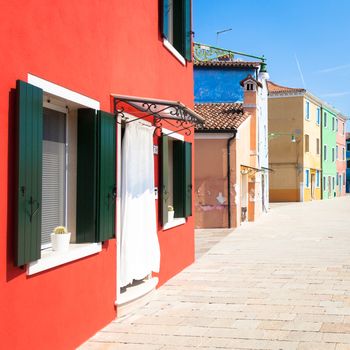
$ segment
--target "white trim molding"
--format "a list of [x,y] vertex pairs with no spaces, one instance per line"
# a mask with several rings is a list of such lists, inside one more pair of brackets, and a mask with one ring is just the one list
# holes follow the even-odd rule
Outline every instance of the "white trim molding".
[[181,55],[169,41],[164,38],[163,40],[163,44],[166,49],[175,57],[179,60],[182,65],[186,66],[186,62],[185,58]]
[[165,135],[169,135],[169,137],[182,141],[186,140],[185,139],[184,135],[182,135],[176,132],[174,132],[171,130],[164,128],[162,128],[162,133]]
[[212,132],[206,133],[198,133],[196,132],[194,136],[195,136],[195,140],[198,139],[227,139],[232,137],[234,133],[233,132],[229,133],[230,132],[220,133],[210,133]]
[[51,249],[43,250],[41,253],[41,257],[39,260],[32,262],[27,265],[27,275],[32,275],[67,263],[98,253],[102,251],[102,243],[88,243],[86,244],[70,244],[68,252],[56,252]]
[[184,218],[175,218],[175,219],[171,221],[166,223],[163,227],[163,231],[166,230],[170,229],[174,227],[182,225],[186,223],[186,219]]
[[100,102],[86,96],[73,91],[51,82],[38,77],[28,73],[28,83],[40,88],[47,93],[57,96],[76,103],[96,110],[100,110]]

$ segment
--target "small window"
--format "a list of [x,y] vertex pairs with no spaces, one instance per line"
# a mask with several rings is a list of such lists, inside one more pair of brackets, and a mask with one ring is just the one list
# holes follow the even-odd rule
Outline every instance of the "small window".
[[325,111],[323,117],[324,126],[326,129],[327,125],[327,114]]
[[326,178],[324,175],[323,180],[323,190],[326,191],[327,185]]
[[310,103],[311,102],[307,101],[306,102],[305,109],[306,107],[305,114],[305,118],[306,120],[310,120]]
[[246,90],[249,91],[254,91],[254,84],[250,83],[247,83],[246,88],[247,86]]
[[332,131],[335,131],[335,119],[336,118],[332,117]]
[[317,109],[316,124],[319,125],[320,125],[321,112],[319,107],[318,109],[317,107]]
[[333,175],[332,180],[332,188],[334,191],[335,187],[335,179]]
[[318,170],[316,170],[316,187],[320,187],[320,171]]
[[347,145],[347,151],[350,152],[350,142],[348,142]]
[[309,186],[310,179],[309,178],[310,174],[310,170],[308,169],[306,169],[305,172],[305,182],[307,189]]
[[336,125],[336,130],[338,133],[338,119],[335,119]]
[[347,185],[346,184],[346,175],[347,174],[343,173],[343,186]]
[[343,146],[342,151],[342,160],[345,160],[345,149]]
[[191,35],[192,37],[191,26],[191,1],[163,0],[163,16],[162,29],[163,35],[172,46],[184,57],[190,62],[192,58]]
[[336,147],[336,158],[338,161],[338,144]]
[[319,155],[320,153],[320,140],[318,137],[316,140],[316,154]]
[[309,135],[305,134],[305,152],[309,152]]
[[337,172],[336,177],[336,184],[338,187],[339,183],[339,175]]
[[332,162],[336,161],[335,160],[335,150],[333,146],[332,151]]
[[350,168],[350,160],[347,160],[347,168]]
[[325,162],[327,159],[327,145],[324,145],[323,154],[323,158]]

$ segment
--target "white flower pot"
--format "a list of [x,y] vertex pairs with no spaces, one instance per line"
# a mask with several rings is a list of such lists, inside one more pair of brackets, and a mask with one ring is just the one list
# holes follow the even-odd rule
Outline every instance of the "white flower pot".
[[66,233],[60,234],[51,233],[51,237],[52,249],[54,251],[60,252],[64,252],[69,250],[69,246],[71,234],[70,232]]
[[168,222],[170,222],[174,220],[174,211],[168,211]]

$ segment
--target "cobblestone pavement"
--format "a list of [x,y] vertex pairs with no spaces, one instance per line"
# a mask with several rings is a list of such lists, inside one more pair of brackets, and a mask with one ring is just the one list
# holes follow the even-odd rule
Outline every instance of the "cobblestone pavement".
[[114,321],[81,346],[80,350],[110,349],[155,350],[224,349],[288,349],[343,350],[350,349],[350,196],[331,200],[273,205],[269,214],[263,216],[255,223],[249,223],[229,233],[225,231],[208,233],[201,231],[196,232],[205,239],[212,237],[213,246],[209,251],[210,239],[205,243],[199,238],[201,250],[197,262],[171,280],[158,291],[151,302],[128,317]]

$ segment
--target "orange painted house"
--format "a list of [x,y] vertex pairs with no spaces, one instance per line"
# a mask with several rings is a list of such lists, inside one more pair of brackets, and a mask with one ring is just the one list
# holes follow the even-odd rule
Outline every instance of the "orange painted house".
[[[0,280],[1,348],[6,349],[74,349],[117,316],[125,313],[134,300],[150,292],[194,261],[194,222],[192,214],[193,144],[193,124],[203,121],[193,110],[193,69],[191,61],[191,1],[169,4],[167,0],[134,1],[92,1],[82,5],[81,1],[73,0],[53,3],[44,1],[28,2],[15,0],[2,4],[0,16],[0,41],[2,74],[0,82],[0,150],[1,174],[0,224],[3,231],[0,240]],[[68,252],[52,251],[50,235],[56,225],[64,225],[72,233]],[[143,245],[137,246],[136,232],[144,232]],[[140,147],[140,140],[147,140],[147,147]],[[148,160],[136,165],[137,157]],[[168,213],[172,206],[175,210],[173,217]],[[181,16],[173,17],[180,10]]]

